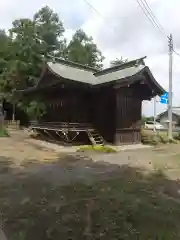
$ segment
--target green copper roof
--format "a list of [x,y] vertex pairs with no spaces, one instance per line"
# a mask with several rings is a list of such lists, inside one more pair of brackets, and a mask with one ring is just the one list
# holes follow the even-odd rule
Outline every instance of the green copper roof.
[[[116,82],[120,83],[121,80],[130,81],[131,77],[137,76],[136,80],[144,79],[148,81],[150,80],[152,84],[156,89],[155,91],[160,95],[164,93],[165,91],[158,83],[153,76],[149,68],[145,65],[144,58],[142,58],[127,62],[123,64],[100,70],[86,66],[76,63],[64,60],[58,60],[58,62],[49,62],[47,63],[43,72],[36,86],[31,89],[32,92],[35,89],[43,87],[43,83],[44,77],[42,77],[46,75],[47,71],[53,75],[57,77],[57,79],[62,80],[78,82],[84,84],[91,86],[100,86],[104,84],[115,84]],[[53,83],[49,82],[47,86],[51,86]]]
[[70,65],[60,63],[56,63],[48,62],[47,64],[50,71],[56,75],[65,79],[67,79],[75,81],[84,83],[93,84],[96,82],[96,78],[93,74],[95,73],[92,70],[84,69],[70,66]]
[[84,83],[92,85],[95,85],[102,84],[118,80],[129,77],[135,75],[139,72],[144,68],[145,68],[145,64],[143,60],[145,58],[141,58],[141,59],[134,60],[129,62],[99,71],[96,69],[85,66],[67,61],[64,60],[60,60],[60,62],[48,62],[47,65],[48,69],[54,74],[59,77],[70,80]]

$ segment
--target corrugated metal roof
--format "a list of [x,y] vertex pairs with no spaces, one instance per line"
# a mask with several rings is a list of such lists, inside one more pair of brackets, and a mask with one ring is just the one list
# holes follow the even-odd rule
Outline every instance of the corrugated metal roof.
[[91,84],[95,84],[96,82],[96,77],[92,74],[95,73],[91,70],[84,69],[75,67],[69,66],[65,64],[57,63],[48,62],[47,64],[49,69],[55,74],[66,79],[68,79],[84,83]]

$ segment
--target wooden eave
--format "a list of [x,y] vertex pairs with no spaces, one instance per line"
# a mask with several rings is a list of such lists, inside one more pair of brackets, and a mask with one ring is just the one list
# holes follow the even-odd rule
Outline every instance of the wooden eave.
[[[154,89],[154,93],[153,96],[159,95],[159,96],[163,95],[166,91],[156,80],[152,74],[149,68],[149,67],[146,66],[142,72],[141,74],[143,74],[144,78],[145,78],[147,83],[149,83],[149,85],[152,89],[153,91]],[[147,74],[149,77],[149,82],[148,79],[146,77]]]
[[[115,80],[114,81],[112,77],[110,80],[105,79],[103,83],[102,79],[98,83],[98,77],[100,73],[102,77],[102,72],[104,73],[105,70],[94,73],[94,77],[97,77],[97,83],[92,81],[92,85],[89,80],[89,82],[73,80],[73,79],[66,78],[55,72],[53,70],[48,64],[44,64],[42,72],[40,77],[36,85],[33,87],[23,90],[19,90],[16,92],[29,93],[36,92],[50,87],[54,87],[59,85],[62,84],[68,85],[74,87],[90,88],[94,88],[109,87],[118,88],[126,86],[131,85],[139,81],[144,81],[145,84],[148,85],[149,89],[151,90],[149,96],[146,97],[149,99],[157,95],[161,95],[166,92],[165,91],[155,79],[152,74],[150,70],[147,66],[143,65],[141,64],[138,72],[135,67],[135,72],[126,76],[125,75],[122,79],[123,74],[121,74],[121,78],[119,79],[118,80],[118,75],[114,76]],[[45,81],[43,86],[43,81],[45,80],[45,76],[49,74],[55,76],[55,80],[54,78],[53,81]],[[109,71],[118,70],[118,68],[122,68],[125,69],[126,64],[123,65],[123,66],[114,67],[107,70],[109,73]],[[140,59],[139,61],[143,62],[143,64],[144,64],[144,60]],[[134,61],[132,61],[130,66],[131,67],[132,63],[134,66]],[[77,75],[76,78],[77,80]],[[81,78],[82,80],[82,75]]]
[[152,95],[149,97],[152,97],[158,95],[163,95],[166,91],[162,87],[155,79],[152,74],[149,68],[148,67],[144,67],[143,69],[134,75],[131,76],[126,78],[120,79],[113,81],[105,83],[98,84],[94,86],[96,88],[102,86],[113,86],[115,89],[130,85],[131,85],[139,81],[144,81],[149,87],[152,91]]

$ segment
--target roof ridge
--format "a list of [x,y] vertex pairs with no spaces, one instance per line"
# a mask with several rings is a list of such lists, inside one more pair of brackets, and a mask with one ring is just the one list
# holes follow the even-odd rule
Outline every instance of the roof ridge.
[[57,61],[53,62],[54,61],[48,61],[47,63],[59,64],[57,63],[61,64],[77,68],[85,70],[90,70],[94,72],[96,72],[100,70],[96,68],[95,68],[85,65],[75,62],[63,59],[58,58]]
[[132,67],[136,65],[140,65],[140,63],[143,65],[145,65],[144,59],[147,57],[145,55],[144,57],[136,59],[120,64],[107,68],[104,69],[94,73],[95,77],[97,75],[106,74],[110,72],[115,70],[116,71],[121,70],[123,69]]

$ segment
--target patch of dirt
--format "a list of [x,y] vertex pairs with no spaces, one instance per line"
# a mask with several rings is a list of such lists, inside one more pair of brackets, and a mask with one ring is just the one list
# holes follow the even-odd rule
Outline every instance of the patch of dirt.
[[11,136],[7,138],[0,138],[0,156],[11,158],[13,159],[15,164],[19,165],[20,164],[25,160],[31,160],[35,159],[41,162],[42,161],[46,161],[52,159],[52,160],[57,159],[58,155],[55,151],[48,149],[39,147],[34,144],[31,144],[25,140],[29,139],[28,138],[26,134],[22,131],[17,131],[12,133],[11,132]]

